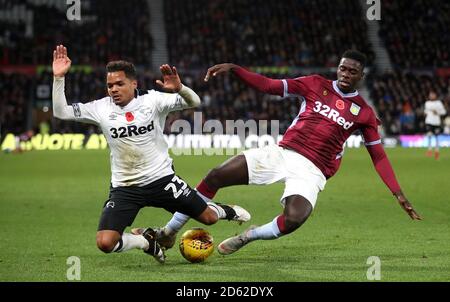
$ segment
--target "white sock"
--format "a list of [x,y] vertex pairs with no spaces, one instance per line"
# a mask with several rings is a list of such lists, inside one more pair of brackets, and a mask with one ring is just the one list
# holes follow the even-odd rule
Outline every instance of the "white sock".
[[190,217],[186,215],[179,212],[175,212],[170,221],[168,222],[164,228],[164,231],[165,235],[171,235],[176,233],[187,223],[190,218]]
[[224,209],[222,207],[211,201],[207,202],[209,208],[213,210],[216,214],[219,219],[225,219],[226,217],[226,213]]
[[[175,212],[173,216],[169,222],[168,222],[164,228],[164,233],[167,235],[171,235],[178,232],[188,221],[190,217],[186,215],[179,212]],[[226,218],[226,214],[223,208],[213,202],[213,201],[202,194],[200,192],[196,191],[196,192],[200,198],[201,197],[216,214],[220,220]]]
[[121,238],[113,250],[115,252],[123,252],[127,251],[131,249],[138,248],[143,250],[147,250],[148,248],[148,241],[141,235],[135,235],[128,233],[123,233],[122,237]]
[[213,201],[209,198],[205,196],[201,193],[197,191],[196,190],[197,195],[201,197],[204,201],[208,203],[208,202],[212,202]]
[[265,240],[269,240],[278,238],[284,235],[280,231],[278,227],[277,222],[278,216],[277,216],[270,222],[264,225],[258,227],[252,230],[251,230],[247,233],[247,237],[251,240],[255,240],[260,239]]
[[222,207],[213,202],[213,200],[205,196],[201,193],[197,191],[196,191],[198,196],[200,196],[208,205],[217,215],[218,218],[220,219],[224,219],[226,218],[226,214]]

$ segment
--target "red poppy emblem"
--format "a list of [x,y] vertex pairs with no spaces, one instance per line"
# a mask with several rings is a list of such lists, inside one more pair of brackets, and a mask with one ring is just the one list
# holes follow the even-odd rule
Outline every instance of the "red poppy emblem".
[[126,112],[125,116],[127,121],[130,122],[134,120],[134,117],[132,113],[130,112]]
[[344,101],[340,99],[336,101],[336,108],[340,110],[343,110],[345,106]]

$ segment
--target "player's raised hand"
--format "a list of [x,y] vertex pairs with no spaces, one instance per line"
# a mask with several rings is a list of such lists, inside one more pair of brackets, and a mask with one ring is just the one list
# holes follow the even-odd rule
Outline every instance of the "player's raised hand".
[[208,69],[204,79],[205,83],[206,82],[211,78],[209,77],[214,77],[219,74],[228,72],[232,69],[236,67],[237,67],[237,65],[230,63],[224,63],[222,64],[218,64],[213,66]]
[[52,63],[53,72],[54,76],[58,77],[62,77],[66,74],[69,69],[71,65],[71,61],[67,55],[67,48],[62,45],[58,45],[54,51],[53,52],[53,65]]
[[396,195],[398,201],[400,205],[407,213],[413,220],[422,220],[422,219],[419,215],[413,208],[409,201],[407,199],[403,194],[404,193],[399,193],[401,194]]
[[172,69],[168,64],[165,64],[160,66],[160,70],[162,74],[163,78],[163,81],[159,80],[156,81],[157,85],[158,85],[164,90],[168,92],[175,93],[180,91],[182,87],[181,81],[176,69],[173,65]]

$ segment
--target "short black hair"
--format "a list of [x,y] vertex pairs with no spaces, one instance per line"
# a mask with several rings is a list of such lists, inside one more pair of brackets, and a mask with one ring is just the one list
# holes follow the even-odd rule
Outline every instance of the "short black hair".
[[352,59],[359,62],[362,66],[364,68],[366,64],[367,58],[365,54],[357,50],[352,49],[348,49],[343,53],[342,58],[345,58]]
[[131,62],[120,60],[116,61],[113,61],[109,62],[106,66],[106,70],[107,72],[111,72],[124,71],[126,77],[130,79],[135,80],[137,79],[137,74],[135,66]]

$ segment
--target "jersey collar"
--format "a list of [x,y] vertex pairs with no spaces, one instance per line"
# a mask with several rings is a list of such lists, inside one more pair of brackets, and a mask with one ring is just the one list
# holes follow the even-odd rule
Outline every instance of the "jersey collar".
[[114,104],[112,97],[110,97],[110,99],[112,103],[113,104],[121,110],[126,111],[131,111],[135,109],[139,104],[139,96],[134,98],[126,105],[127,106],[122,107],[118,105]]
[[342,97],[348,98],[350,97],[354,97],[358,96],[358,92],[356,89],[355,92],[349,93],[345,93],[341,91],[337,85],[337,80],[336,80],[332,82],[333,86],[333,89]]

